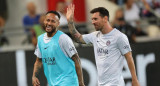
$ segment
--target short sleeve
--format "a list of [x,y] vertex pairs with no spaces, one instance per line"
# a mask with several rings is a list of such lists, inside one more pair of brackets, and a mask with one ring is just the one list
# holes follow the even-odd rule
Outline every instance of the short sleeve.
[[129,52],[130,50],[131,52],[131,49],[127,36],[123,34],[123,35],[119,37],[117,41],[118,47],[120,51],[122,54],[123,55]]
[[34,53],[37,57],[42,58],[41,55],[38,44],[37,45]]
[[94,33],[89,33],[91,34],[86,34],[82,35],[83,39],[84,40],[86,44],[93,43],[92,38],[93,37],[92,34]]
[[62,34],[59,39],[59,43],[62,50],[66,56],[71,58],[73,55],[77,53],[77,51],[71,39],[68,35],[64,34]]

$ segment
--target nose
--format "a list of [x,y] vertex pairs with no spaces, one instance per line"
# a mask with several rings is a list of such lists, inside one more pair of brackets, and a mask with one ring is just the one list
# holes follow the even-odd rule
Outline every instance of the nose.
[[92,24],[95,24],[95,22],[96,21],[92,20]]
[[48,25],[51,25],[51,22],[49,20]]

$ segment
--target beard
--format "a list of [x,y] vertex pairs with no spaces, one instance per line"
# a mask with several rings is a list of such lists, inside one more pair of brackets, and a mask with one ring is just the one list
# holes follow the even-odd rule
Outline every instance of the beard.
[[52,31],[45,31],[50,34],[51,34],[55,32],[56,31],[56,27],[53,26],[51,30]]
[[101,31],[103,27],[104,26],[94,24],[95,30],[97,31]]
[[54,33],[56,31],[56,27],[54,26],[49,26],[51,30],[47,30],[48,27],[46,27],[48,26],[43,24],[42,26],[45,31],[50,34]]

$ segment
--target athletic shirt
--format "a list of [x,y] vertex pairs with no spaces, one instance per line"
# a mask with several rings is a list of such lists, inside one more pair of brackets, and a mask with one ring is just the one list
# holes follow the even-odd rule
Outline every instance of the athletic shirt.
[[48,38],[46,33],[43,34],[38,37],[38,43],[37,47],[35,51],[35,55],[37,55],[37,57],[42,58],[42,61],[45,75],[49,84],[49,86],[79,86],[78,81],[77,73],[76,73],[74,61],[71,58],[73,55],[77,53],[77,52],[74,46],[72,41],[71,40],[67,35],[60,31],[57,31],[55,35],[52,37]]
[[101,86],[124,86],[124,81],[122,75],[122,71],[124,58],[124,54],[125,54],[130,51],[131,51],[130,45],[129,44],[128,39],[125,34],[121,33],[120,31],[115,28],[110,32],[106,34],[102,34],[100,31],[96,31],[89,34],[83,35],[82,34],[83,40],[87,43],[85,44],[92,43],[94,47],[95,58],[97,67],[98,75],[98,85]]

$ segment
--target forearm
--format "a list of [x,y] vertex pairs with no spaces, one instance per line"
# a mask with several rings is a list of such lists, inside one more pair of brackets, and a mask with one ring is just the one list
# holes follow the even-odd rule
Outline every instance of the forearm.
[[81,63],[78,55],[76,53],[76,56],[75,54],[73,58],[72,56],[72,58],[75,63],[75,67],[76,71],[78,77],[79,83],[80,86],[84,86],[84,83],[82,70]]
[[137,80],[136,72],[135,68],[135,64],[134,63],[133,58],[130,58],[130,60],[128,59],[126,59],[128,64],[128,66],[130,70],[132,78],[132,80]]
[[37,58],[37,59],[34,65],[33,73],[33,77],[37,77],[38,74],[42,66],[42,64],[41,60]]
[[74,22],[70,22],[68,23],[69,31],[70,33],[76,42],[81,43],[85,43],[82,38],[82,35],[77,31],[75,27]]
[[130,70],[132,76],[132,80],[137,80],[136,72],[135,67],[134,60],[133,60],[131,52],[130,52],[126,55],[125,55],[127,63],[128,63],[128,66]]
[[145,7],[148,11],[150,11],[150,7],[148,3],[147,4],[146,0],[142,0],[143,3]]

